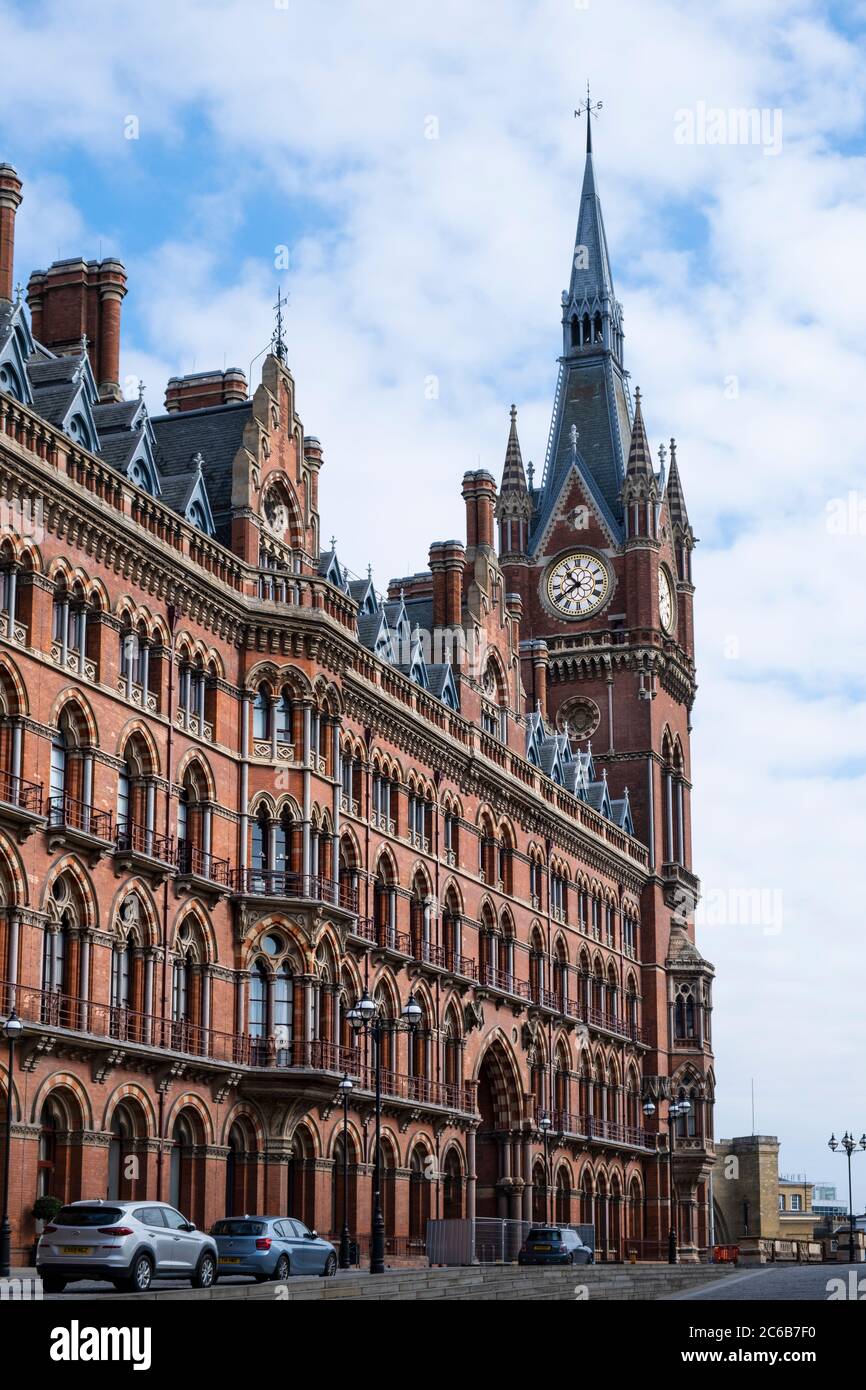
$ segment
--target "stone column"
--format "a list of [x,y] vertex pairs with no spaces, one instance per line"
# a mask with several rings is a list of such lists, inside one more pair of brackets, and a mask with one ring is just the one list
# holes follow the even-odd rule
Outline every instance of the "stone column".
[[477,1180],[476,1167],[476,1132],[474,1127],[467,1132],[466,1145],[466,1214],[468,1219],[474,1220],[476,1213],[476,1184]]

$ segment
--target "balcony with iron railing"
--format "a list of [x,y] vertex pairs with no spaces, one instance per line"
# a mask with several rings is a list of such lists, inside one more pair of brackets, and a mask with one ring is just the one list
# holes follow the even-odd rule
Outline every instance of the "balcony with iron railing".
[[225,889],[231,889],[232,872],[228,860],[218,857],[186,840],[181,840],[174,846],[172,860],[180,877],[205,885],[212,885]]
[[66,792],[48,798],[48,822],[50,830],[74,841],[80,839],[89,843],[96,842],[108,845],[113,841],[112,812],[98,809],[88,802]]
[[476,963],[474,959],[456,951],[452,947],[424,940],[419,932],[404,933],[387,924],[377,923],[369,918],[359,918],[352,930],[355,935],[379,948],[435,967],[447,973],[474,981],[478,979]]
[[[375,1089],[375,1071],[357,1047],[348,1048],[324,1039],[311,1040],[232,1033],[199,1026],[187,1019],[168,1019],[140,1012],[122,1005],[78,999],[65,993],[0,982],[0,1011],[5,1017],[14,1008],[26,1027],[20,1045],[26,1048],[28,1034],[48,1029],[75,1036],[80,1043],[90,1042],[96,1047],[122,1042],[126,1047],[161,1051],[228,1067],[241,1067],[293,1076],[300,1081],[311,1073],[326,1073],[338,1078],[346,1073],[355,1080],[355,1090],[372,1094]],[[475,1090],[474,1083],[437,1081],[383,1067],[381,1077],[382,1092],[385,1096],[410,1103],[475,1113]]]
[[232,888],[235,895],[318,902],[331,905],[353,914],[358,911],[358,891],[354,884],[336,881],[322,874],[304,874],[291,871],[254,868],[236,869],[232,876]]
[[120,822],[116,828],[115,845],[115,853],[119,859],[153,862],[166,866],[175,866],[175,860],[172,837],[162,834],[134,821]]
[[532,991],[529,982],[517,978],[513,973],[505,971],[487,964],[482,964],[480,968],[480,985],[528,1001],[532,1000]]
[[0,817],[13,820],[17,823],[32,823],[43,819],[43,784],[28,781],[4,769],[0,769]]
[[564,1110],[554,1110],[551,1114],[552,1127],[555,1132],[576,1136],[592,1141],[624,1145],[628,1147],[655,1151],[657,1135],[640,1127],[626,1125],[610,1120]]

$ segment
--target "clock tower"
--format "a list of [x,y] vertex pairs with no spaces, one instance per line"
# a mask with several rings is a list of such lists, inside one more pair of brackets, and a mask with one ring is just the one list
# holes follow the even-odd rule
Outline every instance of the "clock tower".
[[[612,798],[628,798],[636,836],[647,848],[649,873],[642,896],[639,952],[644,1020],[649,1026],[652,1051],[645,1061],[645,1100],[652,1100],[661,1136],[667,1135],[666,1105],[697,1091],[708,1115],[712,1112],[713,1077],[710,1029],[712,969],[694,945],[694,907],[700,887],[692,867],[690,717],[695,695],[692,560],[695,539],[687,513],[674,441],[651,454],[640,390],[631,391],[624,363],[623,311],[615,292],[588,128],[585,170],[568,288],[562,295],[562,349],[543,475],[536,488],[531,465],[524,471],[514,407],[498,506],[500,557],[508,589],[522,601],[522,672],[529,713],[537,710],[583,749],[590,743],[596,769],[604,770]],[[678,1131],[677,1183],[692,1193],[704,1188],[712,1160],[709,1136],[691,1134],[687,1118]]]

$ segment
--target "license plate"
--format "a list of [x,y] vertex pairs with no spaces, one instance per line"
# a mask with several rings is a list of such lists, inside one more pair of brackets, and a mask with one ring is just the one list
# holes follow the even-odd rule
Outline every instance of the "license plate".
[[237,1264],[241,1262],[239,1257],[220,1256],[219,1263],[224,1264]]
[[551,1248],[550,1245],[538,1244],[532,1248],[537,1252],[549,1252]]
[[75,1246],[65,1246],[61,1248],[64,1255],[88,1255],[91,1251],[91,1247]]

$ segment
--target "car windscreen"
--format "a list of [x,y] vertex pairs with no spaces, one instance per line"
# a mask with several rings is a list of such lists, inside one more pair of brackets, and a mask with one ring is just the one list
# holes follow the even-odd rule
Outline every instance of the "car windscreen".
[[260,1236],[264,1229],[263,1223],[249,1220],[222,1220],[215,1223],[212,1229],[212,1235],[233,1236],[237,1237],[248,1236]]
[[561,1240],[561,1234],[559,1230],[542,1228],[534,1228],[529,1231],[527,1238],[528,1241],[541,1241],[554,1242]]
[[75,1227],[97,1227],[118,1224],[124,1213],[116,1207],[100,1206],[68,1206],[62,1208],[52,1220],[51,1224],[58,1226]]

